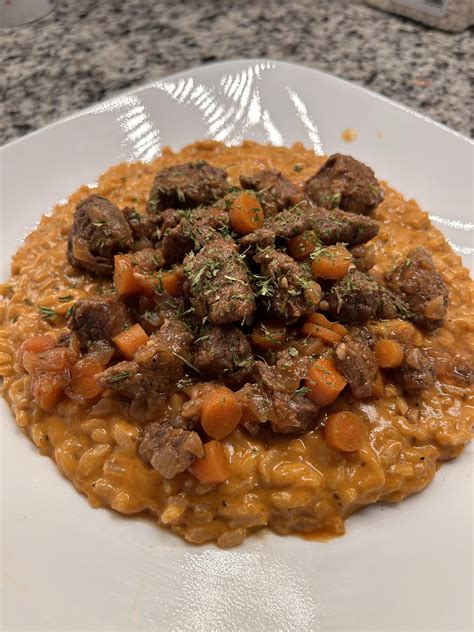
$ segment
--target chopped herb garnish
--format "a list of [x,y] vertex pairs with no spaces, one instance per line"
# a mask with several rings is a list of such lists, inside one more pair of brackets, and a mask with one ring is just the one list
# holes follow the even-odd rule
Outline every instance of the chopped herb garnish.
[[292,397],[297,397],[302,396],[308,393],[311,389],[305,386],[299,388],[293,392]]
[[302,171],[303,167],[301,164],[297,163],[293,166],[293,170],[298,173]]
[[29,306],[33,306],[33,302],[29,299],[27,298],[23,300],[23,303]]
[[176,357],[180,359],[185,365],[199,374],[201,374],[201,371],[190,362],[176,352],[172,351],[172,354]]
[[110,382],[118,382],[130,377],[131,373],[130,371],[122,371],[117,373],[110,378]]
[[293,347],[289,347],[288,350],[289,355],[293,357],[297,357],[299,354],[298,350],[297,349]]
[[74,297],[71,295],[65,295],[63,296],[59,296],[58,298],[59,302],[65,303],[70,301],[73,300]]
[[57,315],[56,311],[44,306],[39,306],[39,312],[41,316],[45,319],[48,319],[56,317]]

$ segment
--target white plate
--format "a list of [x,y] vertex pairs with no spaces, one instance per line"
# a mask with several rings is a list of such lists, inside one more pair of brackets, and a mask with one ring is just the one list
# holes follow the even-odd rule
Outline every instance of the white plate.
[[[123,518],[107,510],[92,510],[47,458],[41,458],[18,430],[1,402],[3,630],[144,630],[221,631],[292,630],[471,630],[472,575],[472,450],[442,468],[428,490],[396,506],[373,506],[350,518],[346,537],[325,544],[267,534],[252,538],[239,548],[225,552],[212,546],[194,547],[140,519]],[[473,146],[466,138],[381,97],[320,72],[280,62],[240,60],[203,67],[133,90],[5,146],[0,153],[2,172],[1,279],[9,275],[9,259],[27,230],[59,200],[73,192],[80,184],[93,182],[101,171],[122,160],[152,159],[166,143],[176,149],[205,136],[236,144],[245,138],[284,145],[299,140],[319,151],[351,153],[371,165],[381,177],[429,211],[460,254],[472,254],[472,184]],[[349,127],[357,129],[358,139],[350,145],[342,141],[340,132]]]

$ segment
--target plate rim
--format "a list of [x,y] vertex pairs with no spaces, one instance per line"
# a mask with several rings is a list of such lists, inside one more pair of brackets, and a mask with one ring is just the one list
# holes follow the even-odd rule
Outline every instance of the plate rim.
[[392,107],[422,120],[426,123],[435,127],[454,137],[466,142],[474,149],[474,140],[425,114],[417,110],[350,80],[342,78],[335,74],[329,73],[302,63],[297,63],[263,57],[233,58],[195,66],[142,83],[127,88],[96,102],[74,111],[22,136],[14,139],[0,146],[0,156],[14,146],[27,141],[33,137],[73,120],[94,112],[97,107],[105,106],[127,95],[137,93],[155,87],[158,82],[176,80],[193,72],[222,67],[232,64],[246,64],[269,63],[278,66],[301,68],[346,85],[380,101]]

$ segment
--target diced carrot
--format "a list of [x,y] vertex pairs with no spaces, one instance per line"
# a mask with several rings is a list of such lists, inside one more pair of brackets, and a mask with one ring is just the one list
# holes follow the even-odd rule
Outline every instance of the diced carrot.
[[104,366],[95,359],[86,356],[71,367],[71,381],[70,390],[79,397],[85,399],[92,399],[98,396],[102,392],[102,388],[95,379],[95,375],[103,371]]
[[39,407],[47,411],[52,410],[60,400],[64,391],[64,382],[63,378],[60,374],[50,373],[42,373],[34,377],[32,383],[32,394]]
[[350,411],[341,411],[329,415],[324,427],[325,438],[327,443],[333,448],[339,451],[346,452],[352,452],[361,448],[364,442],[365,434],[365,424],[360,416]]
[[322,406],[328,405],[334,402],[347,383],[342,374],[338,371],[332,358],[328,357],[316,360],[309,370],[305,382],[306,386],[310,389],[308,395],[314,402]]
[[384,392],[385,390],[383,377],[381,372],[378,370],[375,376],[374,383],[372,389],[372,397],[379,399],[383,398],[385,393]]
[[242,416],[242,406],[232,391],[226,387],[222,386],[216,386],[207,392],[202,396],[201,419],[201,424],[204,431],[211,437],[217,439],[223,438],[232,432],[239,423]]
[[263,210],[255,194],[244,191],[235,198],[230,207],[229,212],[229,221],[232,229],[240,234],[247,234],[263,226],[264,220],[264,215]]
[[230,472],[228,460],[222,444],[214,440],[204,444],[205,457],[196,459],[192,467],[192,472],[201,483],[218,484],[228,479]]
[[317,277],[328,279],[338,279],[344,277],[347,273],[352,262],[352,258],[350,253],[341,243],[333,246],[328,246],[318,252],[312,262],[311,267],[313,274]]
[[138,323],[126,329],[113,338],[113,341],[117,348],[126,359],[132,360],[138,348],[146,344],[149,339],[148,335]]
[[341,338],[347,335],[348,331],[343,325],[329,321],[322,313],[318,312],[314,312],[306,317],[307,322],[313,323],[329,329],[339,334]]
[[288,241],[287,248],[288,254],[294,259],[298,261],[306,259],[314,250],[317,242],[317,239],[314,233],[310,231],[307,231],[302,234],[292,238]]
[[331,329],[322,326],[317,324],[311,323],[305,323],[302,328],[303,335],[320,339],[327,343],[335,343],[341,341],[342,337],[336,332]]
[[163,287],[167,293],[174,297],[178,297],[182,295],[183,290],[182,285],[183,281],[183,277],[179,275],[176,271],[171,271],[167,272],[162,272],[162,281]]
[[31,353],[39,353],[51,349],[55,346],[55,341],[51,336],[47,335],[39,335],[37,336],[33,336],[24,341],[18,350],[18,359],[20,366],[24,369],[23,361],[23,357],[26,352]]
[[255,326],[250,336],[251,343],[262,350],[277,349],[285,342],[287,333],[286,325],[280,321],[274,320],[267,320],[259,323]]
[[137,294],[141,292],[142,286],[135,276],[135,267],[133,264],[129,255],[115,255],[114,260],[114,284],[117,290],[118,294],[122,296],[125,295]]
[[404,356],[403,348],[399,343],[394,340],[388,339],[382,339],[376,342],[374,351],[380,367],[385,368],[393,368],[397,367],[402,363]]

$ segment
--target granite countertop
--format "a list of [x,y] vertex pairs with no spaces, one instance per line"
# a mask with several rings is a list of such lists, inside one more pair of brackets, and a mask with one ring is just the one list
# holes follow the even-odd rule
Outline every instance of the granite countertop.
[[94,0],[59,0],[55,14],[35,23],[14,29],[0,29],[1,94],[0,107],[0,145],[39,128],[65,115],[129,87],[204,63],[241,57],[266,57],[302,63],[353,81],[416,109],[467,135],[472,134],[471,123],[472,96],[467,69],[472,51],[471,33],[452,34],[436,31],[406,19],[383,13],[360,2],[340,0],[301,0],[283,3],[276,0],[159,0],[109,0],[105,3]]

